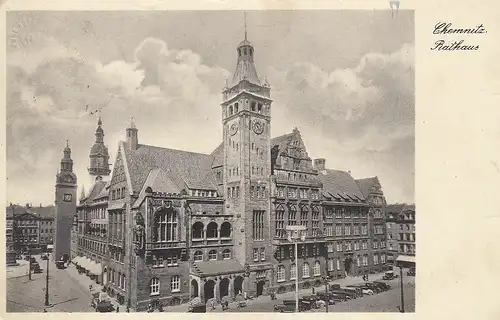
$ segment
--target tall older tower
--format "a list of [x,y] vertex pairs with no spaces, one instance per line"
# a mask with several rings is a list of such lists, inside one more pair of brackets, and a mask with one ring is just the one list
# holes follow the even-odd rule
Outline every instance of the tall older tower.
[[270,139],[271,109],[270,88],[266,81],[263,85],[258,77],[254,63],[255,50],[253,46],[247,39],[245,25],[245,38],[237,47],[237,65],[232,80],[223,91],[222,115],[224,146],[224,172],[223,177],[226,202],[226,211],[234,216],[234,255],[236,260],[245,265],[252,275],[270,260],[271,254],[269,231],[270,200],[269,196],[270,184],[269,179],[271,166],[270,153]]
[[73,161],[71,158],[71,150],[68,143],[63,152],[64,155],[61,161],[61,165],[59,173],[56,175],[55,196],[55,209],[56,213],[55,220],[55,229],[54,252],[53,259],[56,260],[60,259],[64,255],[70,255],[71,241],[71,230],[74,216],[76,213],[76,202],[77,178],[73,171]]
[[101,180],[105,177],[109,175],[111,171],[109,167],[109,157],[108,148],[104,144],[104,132],[102,128],[102,122],[100,116],[98,120],[98,125],[95,134],[96,138],[95,142],[90,151],[89,158],[90,156],[90,165],[88,169],[90,176],[90,182],[92,187],[96,180]]

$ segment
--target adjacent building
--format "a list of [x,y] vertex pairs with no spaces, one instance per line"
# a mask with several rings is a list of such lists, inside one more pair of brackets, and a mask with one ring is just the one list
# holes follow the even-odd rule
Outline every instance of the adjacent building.
[[386,206],[386,219],[387,241],[387,258],[389,263],[394,263],[399,255],[411,256],[415,256],[416,250],[415,225],[415,204],[408,205],[406,204],[392,204]]
[[11,204],[6,210],[6,217],[7,223],[6,234],[7,248],[17,253],[26,253],[30,250],[36,252],[46,251],[49,246],[53,244],[54,236],[54,222],[55,206],[38,207],[34,207],[28,204],[24,206],[15,205]]
[[[223,140],[210,155],[154,146],[140,143],[137,126],[133,120],[125,131],[125,140],[120,142],[109,181],[102,179],[110,173],[107,152],[104,145],[102,123],[99,118],[96,143],[91,149],[89,174],[98,177],[89,193],[81,197],[76,217],[77,249],[73,262],[104,284],[108,293],[138,310],[145,310],[149,303],[161,303],[165,306],[186,302],[195,297],[205,300],[246,293],[253,296],[266,295],[271,289],[280,292],[295,290],[295,278],[303,288],[321,285],[325,276],[336,278],[375,272],[385,269],[384,198],[378,178],[370,178],[371,184],[353,178],[349,172],[327,169],[325,159],[311,159],[297,127],[286,135],[271,138],[271,86],[259,79],[254,63],[255,53],[253,45],[245,38],[236,48],[237,64],[233,77],[223,90],[220,109]],[[303,224],[307,231],[296,256],[287,236],[286,226]]]

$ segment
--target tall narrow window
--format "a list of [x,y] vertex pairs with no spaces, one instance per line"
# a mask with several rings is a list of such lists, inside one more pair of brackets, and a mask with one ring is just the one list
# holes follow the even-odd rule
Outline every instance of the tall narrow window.
[[296,218],[297,220],[296,213],[296,207],[294,205],[290,205],[288,209],[288,225],[296,225],[297,223]]
[[284,238],[285,236],[285,227],[284,212],[284,208],[280,205],[279,205],[276,210],[276,217],[275,236],[279,238]]
[[253,239],[256,240],[264,240],[264,211],[257,210],[253,210]]
[[315,261],[313,269],[313,272],[314,276],[319,276],[321,273],[321,266],[319,261]]
[[310,276],[310,271],[309,264],[306,262],[305,262],[302,267],[302,278],[309,278]]
[[316,237],[319,236],[319,210],[315,205],[312,210],[312,236]]
[[277,282],[280,282],[285,281],[285,267],[281,265],[277,267]]
[[295,263],[290,265],[290,280],[295,280],[296,278],[296,267]]
[[301,226],[305,226],[307,230],[308,224],[308,208],[306,206],[302,206],[301,208],[300,219],[300,224]]

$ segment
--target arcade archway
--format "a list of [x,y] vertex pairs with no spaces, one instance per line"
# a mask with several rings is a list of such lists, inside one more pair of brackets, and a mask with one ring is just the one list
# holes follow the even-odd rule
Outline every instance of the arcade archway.
[[225,278],[221,280],[219,284],[220,296],[220,298],[222,298],[229,295],[229,279],[227,278]]
[[199,289],[197,280],[193,279],[191,282],[191,298],[198,297],[199,295]]
[[257,288],[256,293],[257,297],[262,295],[263,294],[265,285],[265,281],[264,280],[260,280],[257,284]]
[[215,282],[212,280],[208,280],[204,285],[204,295],[205,301],[209,301],[207,300],[214,298],[214,292]]
[[242,294],[243,292],[243,284],[244,278],[241,276],[237,276],[234,280],[234,291],[235,295]]

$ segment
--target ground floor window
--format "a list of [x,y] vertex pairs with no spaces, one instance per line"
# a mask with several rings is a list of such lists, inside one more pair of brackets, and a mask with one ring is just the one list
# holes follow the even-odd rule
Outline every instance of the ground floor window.
[[290,267],[290,280],[295,280],[296,278],[296,265],[294,264],[293,263]]
[[158,295],[160,292],[160,282],[158,278],[152,278],[150,282],[150,295]]
[[307,262],[303,264],[302,271],[302,278],[309,278],[310,276],[310,272],[309,265]]
[[278,265],[277,274],[277,280],[278,282],[285,281],[285,267],[281,265],[279,267]]
[[171,277],[171,292],[179,292],[180,290],[180,276],[176,276],[178,275]]
[[317,276],[321,274],[321,268],[320,263],[321,262],[317,261],[314,263],[313,272],[314,276]]

